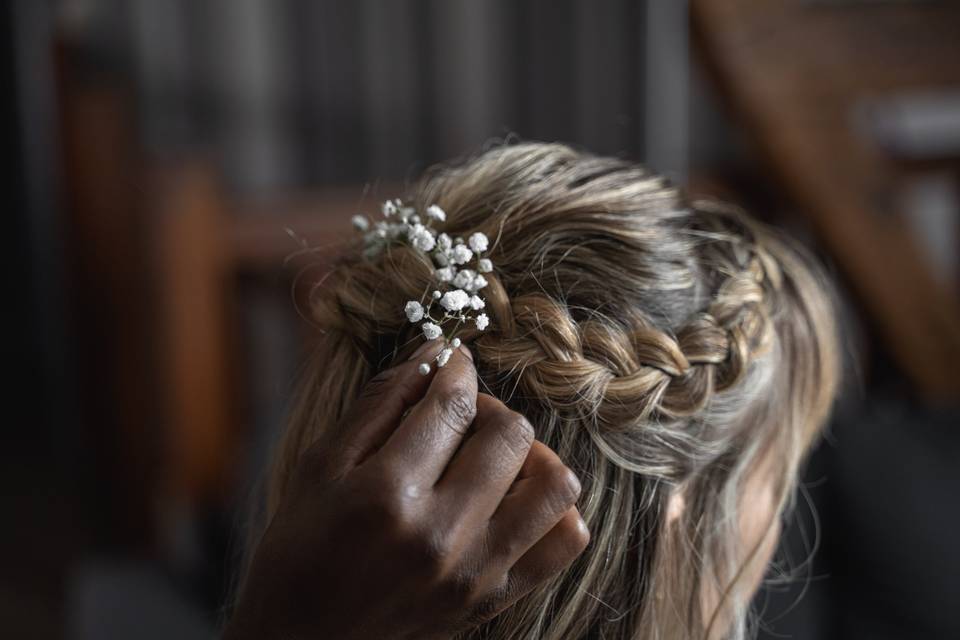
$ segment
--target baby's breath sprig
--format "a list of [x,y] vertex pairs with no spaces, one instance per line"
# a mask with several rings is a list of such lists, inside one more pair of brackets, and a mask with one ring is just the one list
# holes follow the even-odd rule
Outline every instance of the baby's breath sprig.
[[[435,359],[438,367],[444,367],[462,340],[456,335],[462,327],[471,322],[482,332],[489,326],[489,317],[482,311],[487,304],[479,292],[489,283],[483,274],[493,272],[492,260],[483,256],[490,246],[486,234],[475,232],[465,241],[460,237],[452,238],[446,233],[437,233],[433,228],[433,223],[446,221],[446,212],[436,204],[428,206],[421,217],[414,208],[396,199],[384,202],[381,209],[384,219],[372,225],[365,216],[357,215],[352,220],[354,227],[364,233],[364,256],[375,257],[390,243],[405,243],[423,253],[432,261],[437,288],[419,301],[413,300],[406,302],[404,312],[411,323],[420,323],[421,332],[428,341],[443,338],[444,346]],[[417,370],[425,376],[431,369],[429,363],[422,363]]]

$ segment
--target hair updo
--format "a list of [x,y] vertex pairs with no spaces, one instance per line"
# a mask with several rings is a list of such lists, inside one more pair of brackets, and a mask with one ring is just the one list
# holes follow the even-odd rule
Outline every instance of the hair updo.
[[[526,639],[703,637],[713,618],[724,619],[733,638],[745,635],[747,603],[738,599],[735,585],[750,549],[741,549],[735,530],[743,481],[762,456],[774,458],[777,511],[787,505],[802,457],[827,415],[837,382],[836,339],[831,301],[823,276],[806,254],[734,208],[710,202],[690,202],[663,179],[630,162],[585,154],[555,143],[499,146],[463,163],[432,168],[404,199],[419,210],[436,203],[448,213],[437,229],[456,237],[481,231],[491,238],[490,256],[496,267],[484,292],[492,325],[484,332],[466,330],[459,334],[474,353],[481,387],[527,417],[542,441],[555,450],[583,482],[580,510],[592,534],[592,544],[567,572],[535,591],[477,633],[485,637]],[[398,244],[371,261],[351,252],[313,292],[310,313],[323,330],[317,356],[275,460],[270,502],[273,506],[285,490],[288,472],[319,431],[333,426],[364,384],[379,371],[405,359],[422,341],[401,310],[431,286],[432,267],[422,254]],[[687,506],[676,523],[665,517],[668,497],[682,486]],[[723,597],[716,611],[704,609],[701,589],[710,580]]]

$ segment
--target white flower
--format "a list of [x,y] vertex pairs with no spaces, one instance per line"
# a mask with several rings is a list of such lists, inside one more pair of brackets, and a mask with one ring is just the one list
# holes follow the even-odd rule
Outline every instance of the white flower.
[[460,347],[462,343],[460,338],[459,337],[455,337],[450,343],[451,347],[455,349]]
[[489,317],[484,313],[480,313],[475,319],[476,326],[478,330],[484,330],[489,324]]
[[435,220],[442,221],[446,221],[446,214],[444,210],[434,203],[427,208],[425,213],[427,217]]
[[439,290],[435,290],[432,294],[433,299],[440,299],[442,295],[440,291]]
[[388,227],[386,223],[382,222],[376,222],[374,232],[377,238],[386,238],[388,234]]
[[440,300],[440,304],[448,311],[459,311],[469,303],[469,295],[464,291],[460,289],[445,292]]
[[473,252],[466,246],[462,244],[459,244],[453,248],[451,257],[454,264],[461,265],[471,260],[473,256]]
[[452,240],[447,233],[441,233],[436,237],[437,248],[444,252],[449,251],[452,247]]
[[386,217],[390,217],[397,213],[398,209],[396,204],[392,201],[388,201],[383,202],[382,209],[382,214]]
[[369,220],[365,216],[361,215],[355,215],[351,217],[351,222],[354,228],[360,231],[364,232],[368,230],[370,225]]
[[444,282],[450,282],[454,279],[456,272],[455,268],[451,267],[445,267],[435,270],[435,276],[439,281]]
[[491,260],[486,258],[478,260],[478,271],[482,273],[492,272],[493,266]]
[[424,310],[421,304],[416,301],[408,301],[405,306],[405,313],[408,319],[412,323],[416,323],[424,317]]
[[488,239],[486,235],[480,232],[476,232],[469,237],[469,245],[472,250],[478,253],[488,250]]
[[431,322],[425,322],[421,327],[422,331],[424,335],[427,340],[433,340],[439,337],[442,333],[441,327]]
[[417,215],[413,215],[409,217],[409,222],[412,224],[420,224],[421,222],[421,218]]
[[476,273],[469,269],[463,269],[457,272],[452,284],[456,287],[465,289],[469,287],[476,277]]
[[435,245],[435,239],[433,231],[421,224],[415,224],[410,227],[408,231],[408,239],[414,247],[423,251],[431,251]]
[[470,296],[469,306],[474,310],[478,310],[485,307],[485,303],[484,299],[476,295]]
[[446,365],[452,355],[453,350],[449,348],[445,348],[437,355],[437,361],[438,367],[442,367]]
[[430,365],[427,363],[421,363],[418,367],[418,372],[422,375],[426,376],[430,373],[431,369]]
[[488,282],[483,275],[476,275],[476,276],[471,283],[467,289],[471,292],[475,292],[487,286]]

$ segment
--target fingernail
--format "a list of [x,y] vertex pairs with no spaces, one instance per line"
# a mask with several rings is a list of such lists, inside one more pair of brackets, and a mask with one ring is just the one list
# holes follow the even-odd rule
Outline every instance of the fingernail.
[[416,359],[424,355],[429,351],[437,347],[440,343],[440,339],[435,339],[427,341],[415,350],[408,359],[408,361]]
[[461,344],[459,348],[464,355],[466,355],[471,361],[475,361],[472,353],[468,347],[464,344]]

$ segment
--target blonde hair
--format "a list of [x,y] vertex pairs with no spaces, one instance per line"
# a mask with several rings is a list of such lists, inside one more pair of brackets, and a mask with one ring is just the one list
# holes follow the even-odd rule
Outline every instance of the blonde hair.
[[[735,588],[752,549],[743,549],[737,526],[744,480],[762,457],[773,456],[777,513],[787,506],[802,458],[827,416],[837,384],[836,336],[830,295],[820,272],[802,251],[732,207],[706,202],[690,202],[666,181],[629,162],[582,153],[560,144],[520,144],[497,147],[462,163],[433,168],[406,195],[419,210],[436,203],[449,214],[441,229],[452,235],[488,234],[496,270],[485,293],[492,327],[483,333],[461,334],[474,353],[482,388],[526,416],[538,434],[582,480],[580,509],[593,537],[587,551],[567,570],[467,637],[550,640],[591,637],[608,639],[699,638],[721,623],[735,639],[748,634],[748,604]],[[402,307],[431,286],[431,268],[420,254],[398,244],[373,261],[350,251],[313,294],[310,312],[323,331],[288,428],[277,450],[270,480],[268,517],[285,491],[292,467],[317,434],[337,423],[363,384],[379,371],[405,359],[420,342]],[[667,519],[667,499],[681,486],[686,506],[678,519]],[[720,606],[708,611],[701,592],[708,581],[720,596]]]

